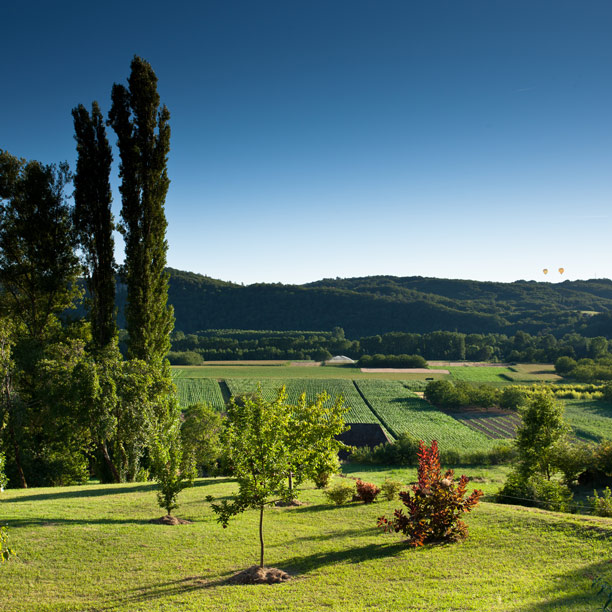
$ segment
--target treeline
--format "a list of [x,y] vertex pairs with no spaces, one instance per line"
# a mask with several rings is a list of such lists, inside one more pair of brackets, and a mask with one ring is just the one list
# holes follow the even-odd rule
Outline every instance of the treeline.
[[[358,338],[395,331],[423,334],[439,330],[469,333],[496,333],[511,336],[520,330],[534,335],[552,333],[558,338],[570,333],[577,333],[586,337],[603,336],[612,339],[612,281],[605,279],[582,281],[568,281],[556,284],[519,281],[511,283],[498,283],[414,277],[403,278],[387,276],[325,280],[305,285],[257,284],[245,286],[213,279],[202,275],[170,269],[169,301],[174,307],[177,329],[187,334],[206,329],[301,330],[329,330],[341,326],[349,338]],[[123,296],[119,286],[118,303],[121,311]]]
[[[511,336],[500,334],[469,334],[440,331],[423,334],[396,332],[364,337],[353,340],[346,338],[342,328],[336,326],[331,332],[232,330],[208,330],[190,334],[175,330],[171,337],[172,349],[168,359],[176,365],[196,365],[204,361],[253,359],[324,360],[334,355],[345,355],[358,361],[365,367],[364,357],[376,358],[379,363],[394,356],[418,356],[423,359],[538,363],[553,362],[564,356],[574,360],[587,359],[600,359],[609,355],[609,341],[603,336],[591,338],[574,333],[558,338],[551,334],[533,335],[520,331]],[[389,360],[383,367],[423,367],[420,365],[391,365]]]

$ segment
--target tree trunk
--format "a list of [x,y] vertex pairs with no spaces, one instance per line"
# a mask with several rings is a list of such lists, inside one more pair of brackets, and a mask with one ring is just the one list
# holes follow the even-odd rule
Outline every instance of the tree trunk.
[[102,442],[103,443],[99,443],[99,450],[101,451],[103,458],[113,477],[114,483],[120,483],[121,481],[119,473],[110,456],[108,450],[106,443]]
[[260,520],[259,525],[260,547],[260,567],[263,568],[264,566],[264,551],[263,528],[263,519],[264,507],[263,503],[260,507]]
[[27,488],[27,484],[21,463],[20,456],[19,446],[15,435],[13,425],[9,421],[9,432],[14,449],[15,461],[21,485],[21,488]]

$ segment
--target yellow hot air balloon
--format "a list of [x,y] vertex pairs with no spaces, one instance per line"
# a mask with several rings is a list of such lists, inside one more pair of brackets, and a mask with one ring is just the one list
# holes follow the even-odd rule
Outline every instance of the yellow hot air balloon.
[[561,266],[558,270],[560,274],[563,274],[564,272],[564,268],[562,267]]
[[546,275],[548,273],[548,269],[544,268],[546,269],[543,269],[543,273]]

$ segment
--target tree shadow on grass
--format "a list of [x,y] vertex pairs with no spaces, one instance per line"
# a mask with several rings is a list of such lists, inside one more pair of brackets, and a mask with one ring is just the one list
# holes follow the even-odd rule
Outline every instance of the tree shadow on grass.
[[592,588],[592,579],[598,575],[612,585],[612,560],[609,559],[565,574],[560,579],[564,585],[575,585],[573,594],[562,596],[558,596],[557,580],[550,588],[545,601],[535,604],[531,604],[527,607],[521,608],[519,612],[557,612],[561,610],[602,610],[608,596],[598,594],[599,588]]
[[[231,585],[233,577],[238,570],[228,572],[188,577],[176,580],[134,588],[126,592],[109,597],[107,603],[90,609],[98,611],[109,611],[130,604],[134,604],[181,595],[194,591],[229,585]],[[406,550],[406,545],[397,543],[389,545],[374,544],[338,551],[319,553],[303,557],[293,557],[273,564],[296,577],[313,571],[326,566],[341,563],[357,564],[370,560],[394,556]],[[233,585],[238,588],[243,585]]]
[[[94,488],[90,486],[82,488],[74,488],[70,490],[64,490],[58,487],[58,489],[48,493],[38,493],[5,499],[0,499],[0,505],[4,503],[8,504],[24,502],[60,500],[64,499],[97,497],[153,491],[157,489],[157,483],[153,482],[147,482],[145,483],[134,483],[130,485],[100,485]],[[211,479],[199,480],[194,483],[194,487],[203,487],[215,484],[222,484],[234,481],[230,478],[221,478],[217,479]]]
[[3,520],[2,524],[6,524],[9,528],[38,527],[49,527],[75,525],[119,525],[123,524],[140,525],[146,525],[150,523],[149,519],[71,519],[46,517],[44,518],[16,519],[9,519]]

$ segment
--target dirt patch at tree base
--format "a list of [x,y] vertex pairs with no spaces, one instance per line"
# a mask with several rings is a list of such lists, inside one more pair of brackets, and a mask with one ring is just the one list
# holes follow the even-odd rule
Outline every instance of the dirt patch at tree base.
[[255,565],[236,574],[230,578],[228,582],[235,584],[272,584],[285,582],[291,579],[291,576],[287,573],[280,569],[271,567],[261,567]]
[[278,507],[297,507],[301,506],[306,505],[305,503],[297,499],[293,499],[288,501],[282,500],[275,502],[275,506]]
[[157,519],[152,519],[148,522],[152,524],[173,525],[188,524],[192,524],[192,521],[187,520],[183,519],[170,515],[166,515]]

